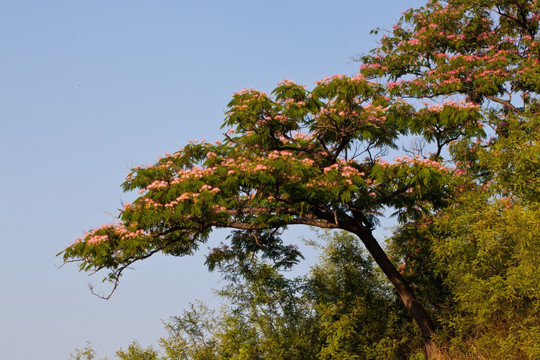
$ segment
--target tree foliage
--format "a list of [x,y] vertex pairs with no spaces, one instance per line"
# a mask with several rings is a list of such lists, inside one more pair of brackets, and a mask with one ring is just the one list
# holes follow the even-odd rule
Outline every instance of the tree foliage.
[[[299,224],[348,231],[358,237],[391,284],[422,333],[429,358],[440,356],[432,339],[478,339],[478,355],[495,344],[504,344],[501,351],[534,358],[537,348],[524,344],[538,333],[535,317],[537,295],[528,279],[536,279],[531,263],[537,254],[539,175],[538,122],[540,74],[539,0],[430,0],[423,8],[406,10],[396,25],[381,37],[381,45],[362,58],[360,74],[351,77],[340,75],[325,78],[310,89],[286,79],[270,94],[247,88],[233,95],[223,126],[229,128],[220,142],[192,142],[173,154],[167,154],[152,166],[133,168],[123,185],[124,191],[139,191],[140,196],[121,210],[118,222],[93,229],[63,251],[64,262],[78,262],[82,271],[109,270],[108,278],[116,286],[122,273],[130,264],[159,252],[176,256],[190,255],[205,242],[213,228],[234,228],[227,243],[209,253],[207,263],[211,269],[230,263],[241,264],[255,251],[281,269],[295,265],[301,255],[295,247],[283,244],[280,235],[287,226]],[[392,208],[401,224],[388,246],[390,258],[372,235],[382,211]],[[408,135],[421,139],[391,162],[384,156]],[[342,324],[343,333],[335,341],[352,337],[354,318],[349,312]],[[337,316],[339,309],[335,307],[327,316]],[[341,287],[337,276],[331,286]],[[368,304],[359,291],[355,296]],[[371,335],[356,333],[357,338]]]
[[128,347],[128,351],[117,351],[117,357],[126,360],[143,359],[142,354],[150,354],[149,359],[250,359],[398,359],[407,358],[422,347],[422,342],[412,329],[413,325],[399,301],[355,236],[342,232],[321,232],[316,243],[320,250],[320,260],[305,276],[288,278],[268,261],[258,258],[254,253],[241,261],[235,258],[222,262],[216,270],[222,275],[225,285],[217,293],[225,304],[218,310],[211,310],[203,302],[196,302],[181,315],[172,317],[165,325],[168,335],[160,340],[161,353],[157,352],[150,347],[145,349],[135,342]]
[[[96,352],[93,348],[89,341],[86,346],[83,349],[75,348],[73,353],[70,354],[70,360],[94,360],[96,357]],[[104,359],[102,360],[106,360],[108,359]]]

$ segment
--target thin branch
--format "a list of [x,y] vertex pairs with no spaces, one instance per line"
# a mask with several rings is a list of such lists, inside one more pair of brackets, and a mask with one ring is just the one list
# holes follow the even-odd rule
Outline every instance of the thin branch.
[[382,203],[386,203],[392,200],[396,197],[404,193],[408,190],[412,188],[412,186],[408,185],[398,189],[390,194],[389,194],[383,198],[378,202]]
[[112,296],[116,290],[119,284],[119,280],[117,279],[115,279],[113,288],[108,295],[101,295],[95,292],[94,290],[94,286],[90,283],[88,284],[91,294],[101,299],[105,300],[109,300]]
[[515,111],[519,110],[508,100],[498,98],[491,95],[486,95],[486,98],[492,101],[496,102],[505,106]]
[[[306,218],[298,218],[291,221],[287,221],[284,225],[306,225],[324,228],[332,229],[339,228],[339,225],[332,222],[318,220]],[[266,230],[275,228],[276,226],[265,225],[257,224],[248,224],[240,222],[233,221],[225,224],[217,223],[212,223],[211,225],[216,227],[227,228],[227,227],[236,229],[245,230]]]
[[[158,252],[161,251],[174,242],[172,241],[168,241],[161,246],[143,255],[130,260],[125,264],[111,273],[115,275],[114,276],[113,287],[113,289],[106,295],[100,295],[94,291],[94,286],[91,284],[88,285],[90,290],[92,294],[100,298],[105,300],[109,300],[116,290],[119,284],[119,280],[121,275],[124,270],[128,268],[137,261],[146,259]],[[89,275],[94,274],[107,267],[101,266]]]

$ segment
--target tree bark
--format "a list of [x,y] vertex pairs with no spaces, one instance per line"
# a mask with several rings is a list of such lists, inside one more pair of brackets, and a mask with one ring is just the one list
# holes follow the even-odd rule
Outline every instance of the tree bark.
[[435,334],[435,327],[425,308],[421,305],[415,297],[412,289],[403,277],[391,262],[386,254],[378,242],[373,236],[371,230],[367,230],[362,228],[355,228],[353,232],[359,237],[383,272],[394,286],[407,309],[420,328],[424,339],[424,344],[428,359],[430,360],[438,358],[439,354],[437,347],[432,339]]

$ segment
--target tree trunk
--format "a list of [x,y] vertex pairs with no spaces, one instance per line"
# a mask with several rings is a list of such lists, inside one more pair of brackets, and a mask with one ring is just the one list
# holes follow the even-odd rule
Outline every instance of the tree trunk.
[[360,238],[375,261],[396,289],[404,304],[407,309],[420,328],[423,336],[426,353],[429,360],[437,359],[439,354],[438,350],[432,338],[435,334],[435,329],[432,321],[425,309],[416,299],[412,290],[404,278],[394,266],[391,262],[386,254],[372,234],[370,230],[356,228],[354,232]]

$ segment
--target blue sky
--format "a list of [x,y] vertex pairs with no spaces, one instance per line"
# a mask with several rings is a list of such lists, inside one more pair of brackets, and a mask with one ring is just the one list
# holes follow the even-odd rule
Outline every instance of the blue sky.
[[[390,28],[405,8],[421,6],[423,1],[298,0],[294,1],[175,1],[55,0],[49,1],[3,0],[0,9],[0,125],[1,187],[0,216],[1,235],[0,359],[67,359],[74,347],[83,347],[89,339],[100,356],[112,359],[115,351],[135,340],[148,346],[165,334],[161,321],[180,313],[196,297],[217,306],[210,289],[219,286],[218,277],[205,271],[203,253],[191,258],[157,257],[136,265],[136,270],[126,273],[116,294],[107,302],[90,294],[87,284],[91,282],[104,291],[99,277],[78,273],[75,266],[58,267],[62,261],[54,255],[86,230],[112,220],[108,212],[116,214],[121,202],[131,200],[134,195],[121,193],[120,185],[131,166],[151,163],[164,152],[173,152],[192,139],[219,140],[224,111],[234,91],[251,87],[270,92],[284,77],[308,85],[328,75],[357,73],[359,64],[352,59],[376,46],[377,38],[368,34],[375,27]],[[289,236],[294,243],[306,230],[294,229]],[[210,241],[219,241],[225,234],[219,231]]]

